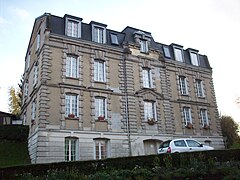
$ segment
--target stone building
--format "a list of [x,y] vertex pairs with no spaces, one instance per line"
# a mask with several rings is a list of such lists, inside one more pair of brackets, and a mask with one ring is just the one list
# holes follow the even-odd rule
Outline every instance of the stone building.
[[156,153],[160,143],[165,140],[183,137],[192,137],[205,144],[209,144],[217,149],[224,148],[217,108],[212,75],[212,69],[209,64],[207,56],[199,54],[195,49],[183,49],[183,46],[175,44],[167,45],[155,42],[150,32],[145,31],[131,27],[127,27],[121,32],[108,29],[106,24],[92,21],[88,24],[83,22],[81,18],[69,15],[60,17],[46,13],[35,20],[26,55],[25,64],[22,115],[23,123],[30,125],[29,144],[29,151],[32,163],[39,163],[63,161],[99,159],[110,157],[137,156]]

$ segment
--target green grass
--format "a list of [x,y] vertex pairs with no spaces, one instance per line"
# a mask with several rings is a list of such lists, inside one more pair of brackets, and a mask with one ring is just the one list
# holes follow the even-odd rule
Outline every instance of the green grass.
[[30,164],[30,159],[28,154],[27,143],[27,142],[14,141],[6,140],[0,140],[0,167],[11,166],[27,164]]

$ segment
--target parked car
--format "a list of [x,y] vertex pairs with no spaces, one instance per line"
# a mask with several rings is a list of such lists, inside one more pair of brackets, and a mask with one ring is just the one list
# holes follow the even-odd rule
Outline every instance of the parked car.
[[203,151],[214,150],[214,148],[206,145],[204,145],[197,141],[193,139],[173,139],[175,140],[170,140],[162,142],[158,150],[158,154],[169,153],[173,153],[188,152],[199,151]]

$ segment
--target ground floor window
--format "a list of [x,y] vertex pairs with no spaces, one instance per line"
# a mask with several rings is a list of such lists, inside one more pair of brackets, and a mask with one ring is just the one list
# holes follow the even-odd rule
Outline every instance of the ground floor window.
[[95,159],[106,159],[108,156],[108,140],[106,139],[98,139],[96,140],[95,141]]
[[65,161],[72,161],[77,160],[77,138],[65,138]]

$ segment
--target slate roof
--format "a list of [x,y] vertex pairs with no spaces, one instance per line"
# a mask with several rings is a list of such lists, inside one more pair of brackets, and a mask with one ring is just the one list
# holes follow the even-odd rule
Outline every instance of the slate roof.
[[[175,61],[173,49],[173,45],[177,45],[175,44],[166,45],[155,41],[152,36],[150,32],[145,31],[135,28],[128,26],[121,32],[120,32],[109,29],[106,28],[106,44],[110,46],[121,47],[122,47],[124,43],[128,43],[135,44],[133,33],[137,31],[141,31],[150,37],[151,41],[150,42],[150,49],[158,50],[164,54],[163,48],[164,46],[169,48],[170,56],[171,57],[165,57],[166,60],[171,60]],[[48,16],[47,27],[50,29],[51,33],[52,33],[65,36],[65,18],[68,17],[78,20],[82,21],[82,18],[77,17],[69,15],[65,15],[64,17],[60,17],[46,13],[42,16],[46,15]],[[91,27],[92,29],[91,23],[102,25],[106,27],[107,25],[92,21],[88,24],[83,22],[81,22],[81,39],[88,41],[92,41],[92,34]],[[211,69],[207,56],[205,55],[198,54],[200,65],[198,66],[205,68]],[[190,57],[190,55],[188,49],[183,49],[184,59],[184,63],[189,64],[191,64]],[[111,43],[110,34],[112,33],[116,35],[117,35],[119,45],[113,44]],[[72,38],[74,37],[70,37],[68,38]],[[42,17],[41,15],[39,18]],[[73,38],[76,39],[78,38]]]

